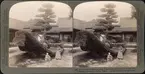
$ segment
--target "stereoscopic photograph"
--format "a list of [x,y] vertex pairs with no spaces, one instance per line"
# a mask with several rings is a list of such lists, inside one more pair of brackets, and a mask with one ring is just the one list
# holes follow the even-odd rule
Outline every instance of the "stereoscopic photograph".
[[130,4],[125,2],[109,1],[90,1],[81,3],[76,6],[74,10],[67,4],[59,2],[47,1],[29,1],[25,2],[21,2],[14,4],[11,8],[9,12],[9,57],[8,59],[9,67],[49,67],[72,67],[70,68],[77,67],[137,67],[137,51],[140,49],[137,49],[137,25],[136,10],[134,6]]
[[42,1],[29,1],[27,2],[23,2],[17,3],[11,7],[9,14],[9,67],[72,67],[72,56],[71,52],[72,48],[72,33],[71,14],[72,11],[70,7],[66,4],[58,2]]
[[85,2],[80,4],[76,6],[73,13],[74,19],[74,43],[76,46],[72,49],[77,52],[73,53],[73,66],[76,67],[136,67],[137,65],[137,50],[140,50],[138,49],[137,48],[137,27],[136,10],[134,6],[128,3],[123,2],[103,1],[94,1],[90,2]]

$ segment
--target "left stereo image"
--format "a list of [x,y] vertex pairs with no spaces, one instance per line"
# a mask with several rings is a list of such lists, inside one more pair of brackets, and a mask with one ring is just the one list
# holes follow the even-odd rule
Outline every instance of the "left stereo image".
[[56,67],[72,67],[72,21],[71,14],[72,10],[71,9],[67,4],[59,2],[47,1],[29,1],[27,2],[20,2],[15,4],[10,8],[9,15],[9,56],[8,61],[9,67]]

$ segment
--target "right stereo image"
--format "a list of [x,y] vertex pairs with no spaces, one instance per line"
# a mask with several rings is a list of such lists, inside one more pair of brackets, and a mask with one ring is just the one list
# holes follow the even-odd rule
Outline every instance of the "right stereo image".
[[77,51],[74,53],[73,54],[73,66],[76,67],[123,67],[136,67],[137,65],[137,51],[140,49],[137,49],[137,21],[136,12],[137,12],[134,6],[128,3],[123,2],[109,1],[94,1],[90,2],[85,2],[80,4],[76,6],[73,12],[73,23],[74,44],[73,51]]

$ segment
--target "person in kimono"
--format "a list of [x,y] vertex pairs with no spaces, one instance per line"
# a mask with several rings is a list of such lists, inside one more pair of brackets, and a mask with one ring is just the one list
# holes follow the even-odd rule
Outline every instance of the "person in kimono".
[[55,57],[56,60],[61,60],[62,56],[63,48],[60,46],[58,46]]
[[47,52],[45,56],[45,61],[51,61],[51,58]]
[[110,52],[109,52],[107,56],[107,60],[108,62],[113,60],[113,57]]
[[123,60],[123,47],[121,46],[120,45],[117,57],[119,60]]

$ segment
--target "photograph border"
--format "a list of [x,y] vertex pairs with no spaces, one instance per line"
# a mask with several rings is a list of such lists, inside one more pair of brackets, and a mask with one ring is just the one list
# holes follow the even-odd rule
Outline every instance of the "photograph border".
[[[137,55],[138,53],[137,62],[137,67],[130,67],[132,68],[124,67],[119,68],[115,67],[108,67],[102,68],[104,67],[98,68],[74,68],[76,67],[68,68],[10,68],[8,65],[8,52],[9,34],[9,11],[12,6],[17,3],[27,1],[31,1],[29,0],[22,0],[24,1],[16,0],[12,0],[10,1],[6,0],[1,3],[1,14],[0,37],[1,47],[0,45],[1,53],[1,70],[3,73],[10,74],[15,73],[13,74],[26,73],[115,73],[140,73],[144,72],[144,31],[145,9],[142,7],[145,7],[145,5],[143,1],[139,0],[135,1],[125,0],[117,0],[121,2],[126,2],[133,5],[136,9],[138,11],[137,14],[137,43],[138,47],[137,48],[139,49]],[[90,0],[85,0],[78,1],[72,0],[74,1],[68,0],[70,1],[65,0],[61,1],[62,0],[56,1],[58,0],[54,0],[52,1],[64,3],[69,5],[72,9],[72,11],[74,10],[75,6],[76,6],[81,3],[88,2],[90,2]],[[95,0],[96,1],[105,1],[103,0]],[[37,0],[30,0],[33,1],[39,1]],[[116,0],[112,0],[110,1],[114,1]],[[50,1],[52,0],[48,0]],[[93,0],[91,0],[92,2]]]

